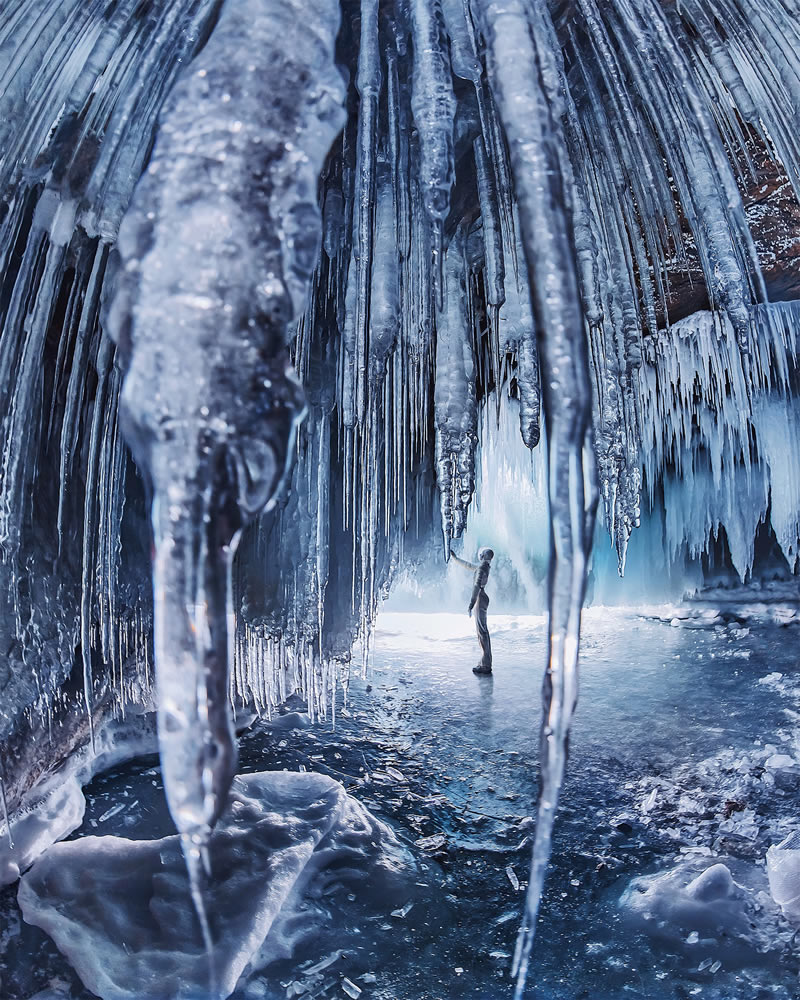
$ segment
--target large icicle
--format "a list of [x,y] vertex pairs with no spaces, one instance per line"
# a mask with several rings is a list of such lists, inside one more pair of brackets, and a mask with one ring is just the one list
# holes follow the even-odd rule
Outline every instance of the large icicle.
[[353,265],[355,269],[353,315],[347,319],[354,324],[354,344],[355,406],[359,422],[363,421],[367,394],[367,366],[370,290],[370,277],[373,249],[373,220],[375,191],[378,109],[381,81],[378,24],[378,0],[361,0],[360,46],[356,84],[360,99],[359,105],[354,206],[353,245]]
[[[77,659],[83,666],[88,721],[83,714],[75,725],[91,729],[91,713],[103,714],[126,698],[146,702],[150,695],[145,666],[148,636],[139,626],[149,615],[133,598],[146,566],[126,565],[126,601],[118,601],[119,530],[126,496],[125,462],[117,431],[117,373],[113,347],[99,320],[111,246],[152,142],[158,111],[182,64],[190,59],[216,14],[220,0],[180,0],[143,9],[140,4],[43,0],[25,0],[4,13],[0,30],[0,417],[0,622],[20,639],[9,656],[0,739],[28,724],[21,711],[36,719],[35,699],[48,710]],[[13,777],[8,781],[12,800],[16,788]]]
[[432,223],[437,267],[435,271],[439,280],[439,300],[441,305],[443,289],[442,232],[450,201],[450,193],[454,176],[453,127],[456,105],[453,89],[449,55],[440,0],[411,0],[411,19],[414,48],[411,105],[420,140],[420,174],[419,181],[424,207]]
[[552,828],[565,769],[569,730],[578,692],[578,654],[581,614],[596,505],[594,461],[591,438],[591,394],[583,316],[581,310],[568,203],[570,174],[560,124],[559,75],[549,15],[541,8],[534,10],[520,0],[476,0],[486,41],[489,78],[508,142],[533,293],[533,307],[539,341],[547,432],[551,529],[549,597],[550,615],[548,663],[545,679],[540,765],[541,783],[530,883],[514,964],[517,998],[522,996],[551,845]]
[[114,313],[118,339],[129,357],[122,398],[124,431],[153,491],[155,637],[159,730],[165,788],[171,811],[194,869],[223,806],[236,761],[227,697],[232,621],[230,569],[240,530],[270,500],[286,465],[294,423],[302,407],[298,386],[288,368],[286,329],[293,312],[301,311],[321,239],[316,185],[325,155],[342,122],[343,84],[332,58],[340,14],[333,0],[266,5],[258,0],[228,0],[207,46],[177,83],[162,119],[152,159],[121,230],[119,246],[123,267]]
[[466,275],[462,234],[458,232],[448,247],[445,259],[445,285],[443,306],[437,316],[435,402],[437,479],[439,488],[445,556],[449,557],[452,538],[459,538],[466,524],[466,514],[475,486],[475,452],[477,440],[477,409],[475,397],[475,366],[471,327],[467,318],[465,285]]

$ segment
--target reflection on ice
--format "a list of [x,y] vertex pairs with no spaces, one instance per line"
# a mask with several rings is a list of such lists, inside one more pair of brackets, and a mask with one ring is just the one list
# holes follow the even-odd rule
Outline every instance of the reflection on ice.
[[[384,612],[380,618],[380,641],[382,649],[398,651],[404,648],[417,649],[422,645],[474,638],[475,632],[474,620],[467,615],[465,602],[464,614],[449,613],[429,614],[417,612]],[[490,614],[490,627],[492,632],[521,629],[543,629],[546,623],[546,615],[498,615]],[[465,588],[468,593],[469,578],[466,578]]]

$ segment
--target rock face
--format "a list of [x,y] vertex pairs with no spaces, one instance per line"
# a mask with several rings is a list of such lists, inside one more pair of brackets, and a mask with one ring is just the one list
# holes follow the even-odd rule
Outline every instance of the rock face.
[[[800,300],[800,202],[783,167],[772,158],[763,144],[754,138],[747,144],[753,171],[743,161],[738,163],[745,213],[763,272],[766,289],[770,302]],[[687,262],[668,268],[669,291],[666,300],[670,322],[674,322],[709,307],[708,296],[695,248],[689,235],[684,233],[687,249]]]
[[304,893],[320,894],[328,883],[339,882],[369,889],[387,910],[413,870],[413,862],[392,833],[336,782],[322,775],[269,771],[235,778],[228,808],[211,842],[212,875],[207,898],[214,948],[208,958],[190,899],[188,880],[178,836],[144,842],[112,837],[90,837],[53,847],[20,882],[19,900],[25,920],[47,931],[88,988],[104,1000],[176,1000],[200,997],[219,1000],[230,995],[248,965],[257,967],[291,955],[296,937],[307,933],[321,912],[303,903]]

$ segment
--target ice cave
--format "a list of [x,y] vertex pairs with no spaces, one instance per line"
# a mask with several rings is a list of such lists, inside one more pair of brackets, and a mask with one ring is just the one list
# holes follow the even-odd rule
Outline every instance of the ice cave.
[[4,0],[0,23],[0,999],[26,1000],[799,1000],[800,969],[800,0]]

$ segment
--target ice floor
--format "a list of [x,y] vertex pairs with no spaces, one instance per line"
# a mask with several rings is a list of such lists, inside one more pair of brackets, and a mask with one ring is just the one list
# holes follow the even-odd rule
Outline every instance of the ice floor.
[[[793,929],[769,900],[764,863],[766,849],[799,824],[800,770],[786,764],[800,755],[796,730],[800,701],[796,626],[678,627],[619,611],[595,608],[586,614],[582,658],[583,681],[569,769],[528,993],[542,1000],[654,1000],[695,997],[730,1000],[800,997],[798,948]],[[492,618],[495,676],[478,679],[470,672],[479,652],[466,615],[386,615],[380,618],[370,676],[352,680],[346,709],[339,698],[336,727],[291,728],[297,716],[251,730],[241,740],[241,770],[304,769],[336,776],[416,853],[421,865],[398,900],[368,892],[333,892],[315,904],[328,914],[292,961],[280,961],[238,985],[235,1000],[360,996],[365,1000],[499,1000],[510,995],[509,967],[525,885],[535,796],[540,682],[544,655],[544,618]],[[0,896],[0,975],[7,1000],[89,1000],[87,994],[45,934],[21,922],[12,889]],[[106,834],[155,838],[171,832],[154,758],[97,778],[89,787],[86,821],[76,836]],[[685,919],[684,886],[720,859],[739,885],[695,926]],[[643,899],[656,917],[643,920]]]

